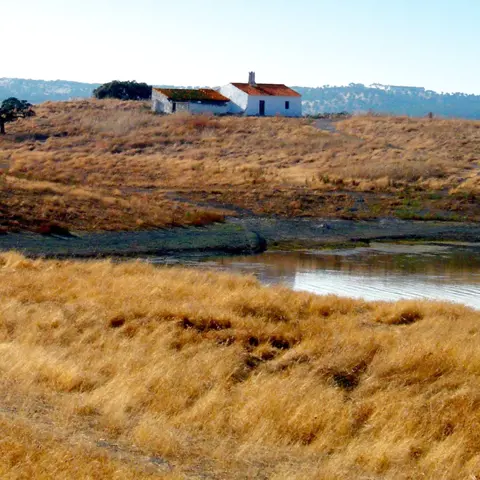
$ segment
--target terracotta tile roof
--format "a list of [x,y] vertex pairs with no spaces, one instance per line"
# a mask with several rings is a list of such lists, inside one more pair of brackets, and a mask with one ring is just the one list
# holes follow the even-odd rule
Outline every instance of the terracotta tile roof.
[[283,84],[274,84],[258,83],[253,86],[247,83],[233,83],[231,84],[250,95],[259,96],[276,96],[297,97],[301,97],[301,95],[290,88]]
[[218,92],[212,89],[177,89],[157,88],[153,89],[163,94],[170,100],[179,102],[196,101],[221,102],[227,102],[230,100]]

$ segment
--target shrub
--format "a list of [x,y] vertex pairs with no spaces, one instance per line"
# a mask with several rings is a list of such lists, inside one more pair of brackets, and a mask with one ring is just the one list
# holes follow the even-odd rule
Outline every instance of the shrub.
[[152,87],[144,83],[138,83],[135,81],[120,81],[116,80],[102,85],[93,91],[94,97],[99,99],[112,98],[123,100],[141,100],[150,99]]

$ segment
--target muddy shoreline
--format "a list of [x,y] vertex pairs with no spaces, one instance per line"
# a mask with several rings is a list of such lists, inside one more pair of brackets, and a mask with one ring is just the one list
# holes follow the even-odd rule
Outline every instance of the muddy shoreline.
[[20,252],[29,257],[60,258],[91,258],[114,257],[129,257],[181,255],[198,255],[203,253],[225,255],[262,253],[266,247],[264,239],[254,232],[245,230],[242,225],[229,224],[216,224],[206,227],[198,227],[163,229],[143,231],[113,232],[72,232],[69,236],[55,235],[42,235],[31,233],[9,233],[0,236],[0,251],[14,250]]
[[247,230],[256,232],[266,241],[268,248],[285,249],[325,247],[348,243],[365,243],[385,240],[394,241],[407,240],[480,242],[480,223],[399,220],[394,218],[361,221],[355,220],[298,218],[288,219],[253,217],[255,218],[234,218],[230,220],[233,224],[238,224]]
[[72,236],[50,235],[43,235],[28,233],[8,233],[0,236],[0,251],[16,250],[31,257],[77,258],[100,257],[174,256],[211,255],[227,255],[260,253],[268,249],[287,249],[318,248],[350,243],[367,243],[371,241],[392,240],[459,241],[480,242],[480,223],[440,222],[413,221],[393,219],[385,219],[365,221],[300,218],[292,219],[265,217],[232,217],[222,224],[217,224],[206,227],[195,227],[158,230],[125,232],[72,232]]

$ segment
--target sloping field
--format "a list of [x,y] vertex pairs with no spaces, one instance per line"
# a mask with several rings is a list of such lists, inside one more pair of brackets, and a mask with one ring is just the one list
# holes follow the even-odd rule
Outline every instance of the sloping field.
[[0,256],[0,421],[0,471],[2,478],[265,478],[278,479],[337,478],[477,478],[480,474],[480,355],[478,347],[480,313],[456,305],[422,302],[372,303],[293,292],[285,288],[262,288],[254,279],[172,268],[158,268],[140,263],[32,261],[11,252]]
[[321,131],[308,119],[216,117],[182,115],[164,116],[152,115],[146,103],[108,100],[84,100],[72,102],[45,103],[36,107],[37,116],[7,126],[7,135],[0,139],[0,166],[4,173],[0,194],[0,215],[5,228],[28,226],[38,229],[50,221],[64,227],[82,230],[110,230],[147,228],[176,225],[203,225],[222,218],[223,211],[211,208],[212,204],[246,209],[257,214],[354,218],[374,218],[391,214],[401,218],[471,220],[480,219],[477,197],[480,191],[480,122],[463,120],[417,119],[402,117],[358,116],[336,123],[336,132]]

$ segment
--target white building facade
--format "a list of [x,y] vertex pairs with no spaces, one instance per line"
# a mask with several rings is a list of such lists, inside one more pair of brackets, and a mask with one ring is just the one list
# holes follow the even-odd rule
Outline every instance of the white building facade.
[[283,84],[277,84],[255,83],[255,72],[249,72],[249,83],[231,83],[217,89],[204,89],[152,88],[152,111],[159,113],[165,113],[169,114],[183,111],[198,114],[207,113],[220,115],[229,114],[252,116],[273,116],[296,117],[302,116],[302,98],[300,94]]
[[220,88],[219,91],[223,96],[229,98],[231,102],[230,107],[230,112],[236,114],[241,114],[249,116],[273,116],[298,117],[302,116],[302,99],[301,95],[290,88],[282,84],[257,84],[255,81],[255,73],[250,71],[248,83],[231,83]]
[[226,114],[230,112],[231,106],[230,99],[211,89],[174,89],[152,88],[152,111],[159,113],[165,113],[188,112],[198,114],[206,113],[215,114]]

